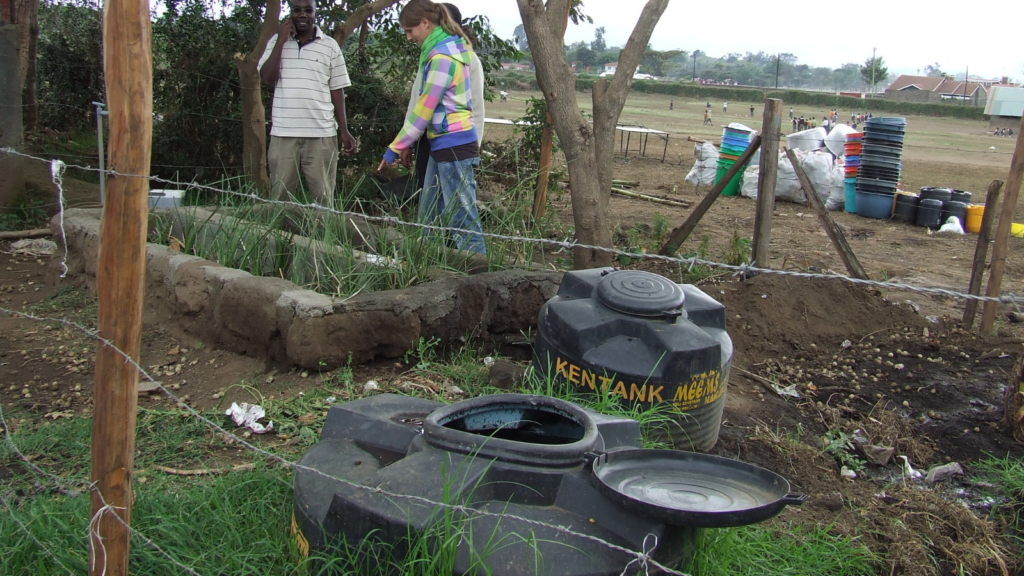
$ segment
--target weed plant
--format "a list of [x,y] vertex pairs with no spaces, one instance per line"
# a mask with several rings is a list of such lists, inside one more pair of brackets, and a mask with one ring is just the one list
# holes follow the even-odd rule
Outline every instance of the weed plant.
[[49,214],[45,208],[44,203],[41,199],[24,195],[15,200],[8,212],[0,214],[0,231],[15,231],[40,227],[46,224],[49,220]]
[[[318,210],[282,205],[265,205],[231,194],[191,191],[185,195],[189,206],[172,213],[155,213],[151,218],[150,241],[171,245],[187,253],[261,276],[276,276],[328,295],[346,298],[363,292],[405,288],[472,269],[494,271],[545,263],[544,253],[534,243],[486,238],[487,256],[473,256],[458,252],[448,234],[403,224],[388,228]],[[548,237],[559,232],[550,217],[534,227],[530,210],[529,180],[523,180],[480,209],[481,222],[486,232],[510,236]],[[337,209],[365,214],[394,216],[408,222],[416,221],[416,198],[404,201],[384,193],[377,181],[364,174],[349,187],[340,187],[334,205]],[[256,191],[237,178],[219,182],[215,187],[256,195]],[[213,203],[217,205],[200,213],[194,206]],[[307,193],[300,191],[296,203],[307,202]],[[434,224],[451,227],[450,218]],[[486,168],[479,178],[489,177]]]

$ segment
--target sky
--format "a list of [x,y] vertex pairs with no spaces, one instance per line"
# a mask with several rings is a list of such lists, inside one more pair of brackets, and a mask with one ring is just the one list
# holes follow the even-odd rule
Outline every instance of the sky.
[[[836,68],[847,62],[865,63],[875,47],[891,72],[912,74],[937,61],[944,72],[961,75],[969,68],[971,76],[1024,78],[1024,50],[1020,49],[1017,30],[1024,19],[1024,2],[1017,0],[998,0],[974,3],[928,2],[909,0],[859,0],[853,3],[811,2],[774,2],[766,5],[772,9],[765,14],[766,3],[738,0],[726,3],[672,0],[650,39],[655,50],[702,50],[711,56],[748,52],[794,53],[803,64]],[[568,26],[565,43],[593,40],[595,27],[604,26],[607,46],[624,46],[646,2],[642,0],[584,0],[585,12],[594,19],[594,25]],[[486,14],[499,36],[508,39],[521,20],[516,0],[454,0],[464,16]],[[850,9],[851,4],[856,7],[856,16]],[[802,20],[798,27],[794,23],[795,18]]]

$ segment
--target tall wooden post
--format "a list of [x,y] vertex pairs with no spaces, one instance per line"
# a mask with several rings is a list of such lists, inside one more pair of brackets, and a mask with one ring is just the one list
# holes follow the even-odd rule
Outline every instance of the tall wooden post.
[[[996,297],[1000,295],[1002,278],[1005,268],[1005,261],[1008,250],[1008,242],[1011,232],[1015,211],[1024,173],[1024,117],[1022,117],[1015,148],[1004,193],[1001,212],[994,243],[986,295],[990,297]],[[984,303],[982,316],[981,331],[986,334],[993,330],[996,311],[996,303],[989,301]]]
[[[986,210],[983,215],[978,237],[968,292],[972,295],[979,295],[983,280],[991,236],[991,225],[996,216],[995,208],[997,204],[1003,182],[999,180],[993,180],[988,187],[985,203]],[[966,303],[963,319],[964,326],[969,330],[973,325],[977,310],[978,300],[969,299]]]
[[768,268],[769,249],[778,167],[778,155],[781,130],[783,103],[782,99],[765,99],[761,137],[761,153],[759,166],[757,202],[753,241],[753,261],[759,267]]
[[[123,576],[128,574],[132,489],[131,480],[135,442],[138,372],[115,348],[100,343],[97,353],[95,406],[93,422],[91,479],[96,483],[91,498],[93,518],[90,533],[90,576]],[[106,0],[104,8],[104,61],[110,132],[108,165],[119,173],[149,176],[152,129],[152,59],[149,3],[144,0]],[[143,177],[115,176],[109,177],[101,227],[97,277],[99,335],[138,362],[140,352],[149,182]]]
[[815,211],[822,225],[851,277],[864,280],[868,280],[868,275],[849,246],[842,230],[831,217],[826,209],[812,183],[801,166],[794,151],[787,148],[785,152],[801,184],[809,204]]
[[[542,136],[539,166],[539,172],[535,194],[532,214],[535,221],[543,217],[546,206],[546,198],[549,182],[552,151],[552,137],[551,128],[553,121],[549,111],[546,115]],[[564,39],[564,35],[567,28],[572,6],[572,0],[566,2],[566,12],[564,22],[558,37],[560,40]]]
[[743,169],[761,145],[761,136],[757,135],[751,141],[747,148],[736,162],[712,188],[694,209],[684,223],[671,232],[668,239],[659,251],[659,255],[672,256],[678,251],[682,244],[694,230],[696,226],[727,186]]

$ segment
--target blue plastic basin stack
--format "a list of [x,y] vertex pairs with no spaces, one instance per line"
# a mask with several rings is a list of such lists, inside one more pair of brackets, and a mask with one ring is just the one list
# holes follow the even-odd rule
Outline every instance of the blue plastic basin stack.
[[[754,133],[736,128],[726,127],[723,133],[722,144],[720,150],[720,155],[717,166],[715,183],[722,179],[729,170],[748,148]],[[742,174],[742,169],[727,185],[721,194],[725,196],[739,196],[740,185]]]
[[900,170],[906,123],[905,118],[890,118],[881,117],[869,119],[865,122],[862,149],[856,184],[857,202],[857,213],[862,216],[881,219],[889,218],[892,213],[895,195],[900,178]]

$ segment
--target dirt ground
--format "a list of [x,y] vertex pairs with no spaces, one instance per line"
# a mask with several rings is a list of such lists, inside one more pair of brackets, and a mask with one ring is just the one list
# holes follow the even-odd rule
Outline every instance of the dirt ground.
[[[815,280],[762,275],[743,282],[725,275],[711,278],[700,287],[725,304],[736,349],[722,431],[714,452],[774,469],[811,498],[803,508],[790,507],[775,523],[813,523],[861,540],[883,557],[884,574],[1007,574],[1015,572],[1014,551],[989,512],[999,503],[985,499],[971,475],[975,461],[987,455],[1021,457],[1024,453],[1002,424],[1002,399],[1009,371],[1022,346],[1018,327],[999,320],[999,336],[981,336],[958,327],[963,301],[908,292],[871,290],[835,280]],[[89,416],[94,384],[94,342],[71,328],[2,314],[0,324],[0,403],[34,419]],[[145,326],[141,364],[193,406],[202,409],[260,398],[289,399],[323,384],[322,376],[211,348],[169,326]],[[929,234],[920,228],[833,212],[870,276],[911,284],[963,289],[967,285],[976,237]],[[1010,145],[1006,139],[990,145],[980,122],[912,118],[906,158],[906,186],[947,185],[982,193],[989,180],[1006,178]],[[667,97],[642,96],[631,100],[622,118],[658,128],[651,119],[663,119],[671,133],[666,163],[657,158],[616,157],[616,177],[641,182],[638,189],[697,202],[703,194],[682,180],[693,164],[693,145],[685,137],[716,138],[722,130],[699,127],[704,102],[676,100],[670,114]],[[809,208],[780,201],[775,209],[769,266],[791,270],[842,271],[842,265]],[[92,300],[69,301],[47,275],[47,259],[1,253],[0,258],[0,307],[65,318],[94,306]],[[866,465],[857,480],[842,480],[838,460],[823,450],[823,438],[838,432],[853,436],[858,429],[873,444],[890,446],[921,470],[949,462],[961,463],[968,475],[929,488],[902,481],[900,464]],[[754,201],[724,197],[715,204],[681,251],[694,252],[704,235],[709,238],[712,259],[720,259],[735,231],[748,238],[753,228]],[[690,210],[613,196],[610,207],[621,229],[653,224],[657,212],[676,227]],[[1024,239],[1012,238],[1003,290],[1021,292]],[[73,206],[94,203],[99,194],[95,185],[66,178],[65,193]],[[386,380],[405,367],[391,363],[357,367],[355,380]],[[515,118],[525,95],[514,93],[509,103],[493,105],[488,116]],[[28,175],[38,193],[53,194],[46,167],[39,165]],[[551,207],[569,227],[572,221],[568,195],[554,194]],[[679,279],[677,267],[646,263],[638,266]],[[767,381],[794,388],[801,398],[784,397],[769,389]],[[170,402],[156,394],[142,393],[140,405],[165,406]],[[487,138],[503,136],[494,129]]]

